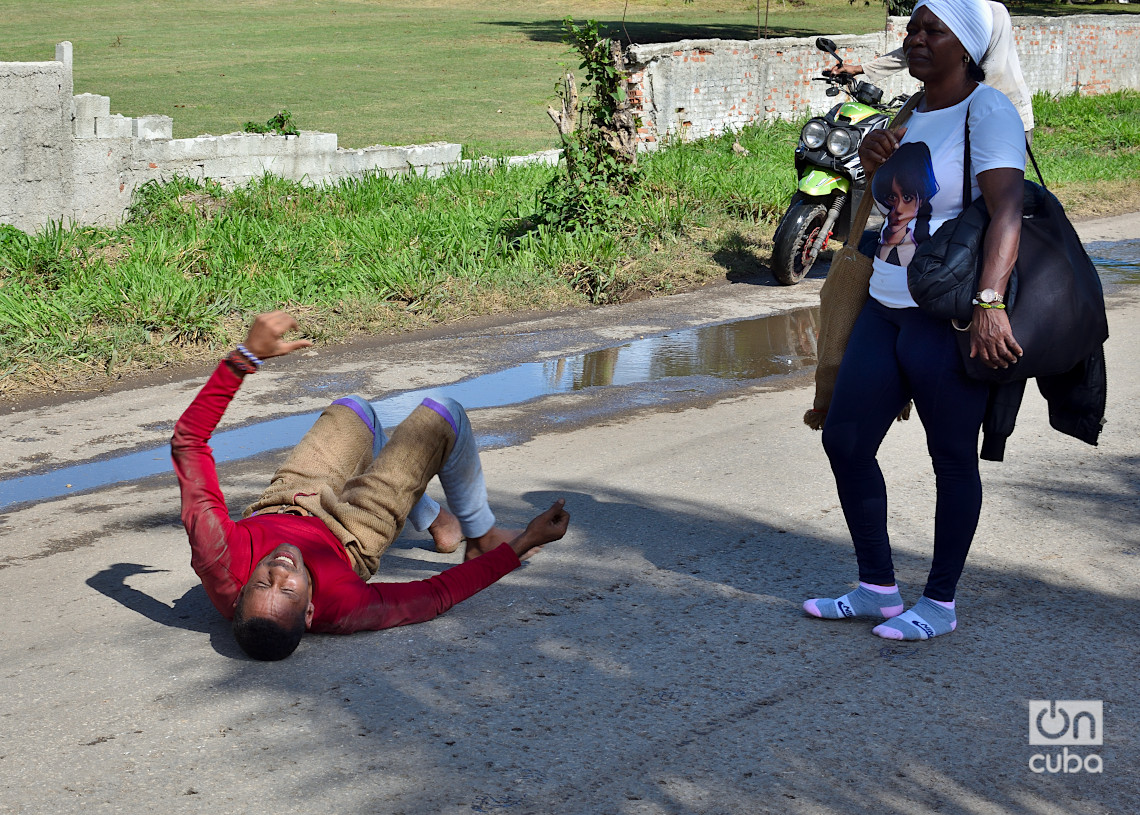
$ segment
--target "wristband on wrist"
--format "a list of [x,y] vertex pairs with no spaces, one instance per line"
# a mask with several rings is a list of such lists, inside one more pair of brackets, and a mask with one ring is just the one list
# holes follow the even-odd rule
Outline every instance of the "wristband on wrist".
[[236,350],[255,366],[259,368],[263,363],[263,361],[251,353],[243,344],[238,344]]
[[1004,296],[991,288],[986,288],[977,292],[972,300],[972,304],[976,306],[980,305],[987,308],[993,307],[1004,308]]
[[257,371],[259,362],[255,364],[244,354],[240,350],[236,349],[228,354],[222,361],[226,363],[234,373],[240,376],[244,376]]

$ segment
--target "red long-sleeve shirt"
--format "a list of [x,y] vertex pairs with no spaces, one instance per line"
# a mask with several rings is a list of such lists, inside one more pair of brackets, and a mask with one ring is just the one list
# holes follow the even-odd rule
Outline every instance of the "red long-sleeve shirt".
[[216,608],[228,619],[233,618],[234,602],[258,562],[281,543],[291,543],[300,549],[313,582],[313,631],[335,633],[375,630],[429,620],[493,583],[521,564],[516,554],[506,542],[490,552],[424,580],[401,583],[367,583],[355,573],[343,545],[318,518],[289,515],[262,515],[234,522],[229,515],[219,483],[209,439],[243,380],[222,362],[176,424],[172,441],[172,456],[181,491],[183,520],[191,545],[191,564]]

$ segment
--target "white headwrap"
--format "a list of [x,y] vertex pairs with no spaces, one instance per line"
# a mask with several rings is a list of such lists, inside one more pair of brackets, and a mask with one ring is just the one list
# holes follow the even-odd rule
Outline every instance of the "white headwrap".
[[976,63],[980,65],[984,55],[988,49],[993,29],[993,12],[986,0],[919,0],[914,7],[914,13],[924,5],[943,22],[955,35]]

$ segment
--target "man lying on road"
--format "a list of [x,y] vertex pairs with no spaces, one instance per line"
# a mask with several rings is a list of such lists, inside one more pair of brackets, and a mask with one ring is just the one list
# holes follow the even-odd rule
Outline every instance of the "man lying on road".
[[[267,491],[235,522],[229,517],[208,440],[246,375],[255,372],[264,360],[312,345],[308,340],[283,341],[284,334],[299,327],[289,314],[279,311],[257,316],[245,342],[223,360],[175,426],[171,449],[182,497],[181,517],[190,539],[193,566],[215,607],[233,623],[234,636],[247,655],[262,660],[284,659],[294,651],[306,630],[336,634],[380,629],[429,620],[505,576],[536,548],[564,537],[569,520],[561,499],[531,521],[522,533],[497,528],[489,506],[478,453],[466,413],[456,401],[426,399],[386,437],[369,402],[356,396],[338,400],[326,409],[277,471]],[[465,561],[429,579],[402,583],[370,583],[382,554],[409,518],[417,529],[429,529],[439,551],[452,551],[466,539]],[[451,513],[423,494],[428,482],[438,474]]]

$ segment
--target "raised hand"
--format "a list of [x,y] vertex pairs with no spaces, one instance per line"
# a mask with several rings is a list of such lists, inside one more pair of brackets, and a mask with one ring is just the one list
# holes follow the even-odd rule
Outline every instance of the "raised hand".
[[286,355],[302,348],[311,347],[312,341],[302,339],[285,342],[281,338],[290,331],[298,330],[299,326],[295,319],[285,311],[275,311],[259,315],[251,326],[244,344],[250,353],[262,360],[274,357]]

